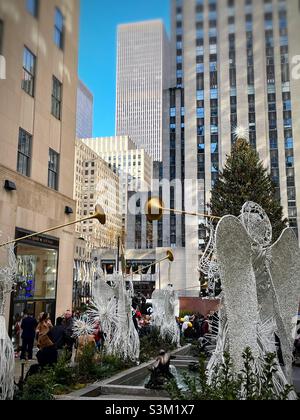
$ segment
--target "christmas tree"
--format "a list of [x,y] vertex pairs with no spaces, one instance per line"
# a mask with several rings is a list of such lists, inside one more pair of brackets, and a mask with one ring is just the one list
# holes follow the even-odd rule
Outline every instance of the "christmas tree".
[[260,160],[258,154],[250,145],[246,139],[246,136],[238,135],[237,141],[233,146],[231,155],[228,158],[223,171],[220,173],[219,178],[216,182],[212,192],[211,206],[212,214],[219,216],[230,215],[239,216],[241,209],[245,202],[252,201],[260,205],[266,212],[271,222],[273,229],[273,240],[276,240],[287,225],[287,220],[283,220],[283,210],[279,202],[275,197],[275,184]]

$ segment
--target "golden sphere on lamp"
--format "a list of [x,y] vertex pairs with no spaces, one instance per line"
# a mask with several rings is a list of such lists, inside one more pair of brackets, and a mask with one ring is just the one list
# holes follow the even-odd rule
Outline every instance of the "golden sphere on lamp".
[[102,225],[105,225],[106,221],[106,216],[104,211],[101,205],[97,204],[95,208],[95,213],[93,218],[97,219]]
[[162,218],[164,205],[161,199],[157,197],[151,197],[147,202],[145,207],[145,211],[147,216],[148,221],[157,221],[161,219]]

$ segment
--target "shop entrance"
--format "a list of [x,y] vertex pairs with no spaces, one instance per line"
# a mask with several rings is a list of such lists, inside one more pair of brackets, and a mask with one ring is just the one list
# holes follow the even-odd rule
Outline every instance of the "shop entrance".
[[22,319],[25,313],[29,313],[33,315],[38,322],[39,316],[42,312],[46,312],[50,314],[51,320],[53,324],[55,316],[55,300],[41,301],[37,300],[35,301],[15,301],[13,305],[13,312],[11,322],[11,335],[15,350],[19,349],[21,346],[21,334],[20,328]]
[[[55,320],[57,281],[58,259],[59,241],[55,238],[43,236],[37,236],[28,240],[19,242],[16,248],[17,268],[16,285],[12,294],[10,318],[10,332],[16,348],[20,341],[20,324],[25,313],[31,313],[38,320],[41,313],[45,312],[49,313],[53,323]],[[16,238],[25,236],[29,232],[17,229]]]

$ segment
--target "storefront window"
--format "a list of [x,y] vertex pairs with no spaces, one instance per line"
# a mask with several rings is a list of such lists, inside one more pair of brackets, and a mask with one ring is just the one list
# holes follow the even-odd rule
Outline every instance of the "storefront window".
[[39,248],[22,244],[17,247],[17,256],[18,270],[16,291],[15,298],[17,300],[55,299],[56,293],[57,268],[58,256],[58,250]]
[[[30,313],[38,320],[41,313],[48,312],[53,323],[55,320],[57,277],[59,251],[59,240],[53,237],[45,236],[35,236],[19,244],[16,248],[17,268],[16,284],[12,296],[12,301],[10,319],[10,332],[16,349],[19,347],[20,341],[19,325],[25,313]],[[22,229],[16,229],[16,238],[22,238],[27,235],[33,233]]]

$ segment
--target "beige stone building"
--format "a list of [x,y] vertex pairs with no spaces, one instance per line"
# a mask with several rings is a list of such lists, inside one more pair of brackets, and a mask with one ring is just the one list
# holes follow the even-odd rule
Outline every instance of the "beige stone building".
[[107,137],[86,139],[82,139],[83,142],[108,163],[109,167],[117,174],[118,174],[121,180],[122,200],[122,208],[123,220],[127,213],[128,191],[144,191],[150,190],[151,186],[152,178],[153,163],[152,159],[144,149],[137,148],[137,146],[129,136],[120,136],[118,137]]
[[[100,203],[106,214],[106,224],[102,225],[96,220],[90,220],[76,225],[76,231],[79,238],[83,238],[86,243],[86,248],[85,257],[89,259],[91,250],[96,248],[107,249],[112,249],[117,248],[118,239],[122,234],[122,216],[120,210],[120,186],[119,177],[111,170],[106,162],[80,140],[76,140],[75,174],[74,185],[74,198],[77,202],[76,211],[76,215],[78,219],[86,217],[94,213],[95,206]],[[78,252],[81,248],[77,242],[75,252],[75,259],[81,257]]]
[[[1,241],[11,238],[22,237],[27,233],[33,233],[75,220],[75,204],[73,194],[76,116],[78,33],[79,1],[59,0],[36,1],[0,0],[0,52],[6,59],[6,79],[0,81],[0,229],[3,235]],[[27,310],[33,311],[36,317],[42,311],[49,311],[52,318],[61,314],[72,305],[73,264],[75,230],[73,226],[52,232],[49,236],[36,236],[30,240],[18,244],[16,251],[18,262],[18,273],[16,290],[7,309],[7,319],[12,327],[17,315]],[[5,264],[5,253],[1,250],[1,264]]]

